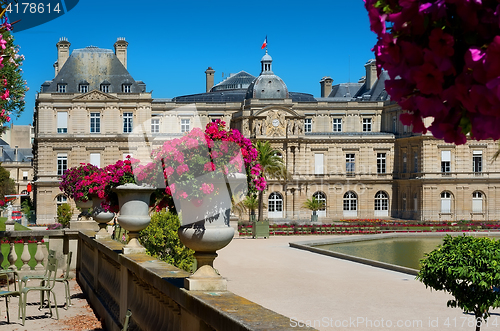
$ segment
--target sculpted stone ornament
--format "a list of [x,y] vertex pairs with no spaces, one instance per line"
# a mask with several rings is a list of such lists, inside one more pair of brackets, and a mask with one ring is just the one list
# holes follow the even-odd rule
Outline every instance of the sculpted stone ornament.
[[96,90],[92,90],[91,92],[84,94],[74,98],[76,100],[117,100],[118,98],[111,96],[102,92]]
[[267,135],[270,136],[274,137],[278,136],[285,137],[286,131],[286,123],[285,114],[276,110],[277,111],[273,111],[269,112],[265,122],[266,125],[264,126],[267,130]]

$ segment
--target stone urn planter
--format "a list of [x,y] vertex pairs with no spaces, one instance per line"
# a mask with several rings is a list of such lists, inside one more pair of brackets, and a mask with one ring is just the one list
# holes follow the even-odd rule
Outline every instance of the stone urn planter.
[[84,213],[88,212],[88,208],[89,210],[92,206],[93,208],[93,204],[91,199],[90,199],[86,201],[76,200],[75,201],[75,205],[79,208],[81,209],[82,213]]
[[[217,255],[216,251],[224,247],[230,243],[234,235],[234,228],[230,226],[230,221],[231,201],[225,181],[222,179],[217,181],[213,181],[214,187],[218,188],[220,193],[215,197],[209,196],[203,199],[202,205],[195,205],[191,200],[181,200],[180,205],[182,224],[178,231],[179,238],[185,246],[194,250],[198,269],[193,275],[185,279],[185,287],[189,290],[202,290],[223,291],[227,290],[227,282],[213,268],[213,262]],[[229,174],[227,180],[230,187],[235,187],[239,184],[246,182],[246,174]]]
[[140,186],[132,183],[128,183],[114,188],[113,191],[118,195],[119,207],[120,212],[117,218],[118,222],[122,228],[128,231],[129,241],[126,246],[123,247],[123,254],[144,253],[146,250],[138,241],[139,232],[144,229],[149,225],[151,219],[149,213],[149,204],[151,195],[155,190],[154,188],[147,186]]
[[106,211],[101,207],[101,203],[105,199],[100,198],[96,195],[92,195],[92,207],[93,209],[92,214],[92,218],[98,223],[99,227],[99,231],[96,233],[95,238],[98,239],[110,238],[112,236],[108,233],[107,228],[108,222],[114,219],[115,214],[112,212]]

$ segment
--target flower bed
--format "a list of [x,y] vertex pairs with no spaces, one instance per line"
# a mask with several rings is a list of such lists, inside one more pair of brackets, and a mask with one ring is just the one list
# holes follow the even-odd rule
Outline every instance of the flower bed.
[[[270,235],[306,235],[311,234],[320,235],[339,234],[343,235],[356,234],[373,234],[385,232],[408,232],[412,233],[421,232],[458,232],[481,231],[500,231],[500,222],[496,221],[482,222],[466,221],[454,222],[432,221],[425,222],[407,221],[391,221],[375,219],[374,220],[365,219],[361,220],[355,220],[341,221],[337,223],[331,224],[314,225],[308,224],[304,225],[294,224],[270,224]],[[253,224],[240,224],[238,228],[240,236],[251,236]]]

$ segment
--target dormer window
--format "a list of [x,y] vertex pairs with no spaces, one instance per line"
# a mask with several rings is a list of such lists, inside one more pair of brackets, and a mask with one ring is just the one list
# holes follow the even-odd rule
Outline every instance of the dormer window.
[[67,84],[63,83],[59,83],[61,84],[57,84],[57,92],[60,93],[66,93],[66,90]]
[[122,92],[125,93],[131,93],[131,85],[129,84],[123,84],[122,87]]
[[106,80],[105,80],[101,83],[100,87],[100,91],[104,93],[109,93],[109,89],[110,83]]
[[79,92],[82,93],[88,93],[88,90],[89,86],[85,84],[80,84],[79,87]]

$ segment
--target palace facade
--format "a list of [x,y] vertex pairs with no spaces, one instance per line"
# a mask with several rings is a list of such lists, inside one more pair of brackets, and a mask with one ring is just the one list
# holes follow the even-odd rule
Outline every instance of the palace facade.
[[43,83],[36,100],[34,158],[35,184],[35,199],[38,223],[54,222],[57,204],[68,201],[58,189],[60,177],[66,169],[87,162],[103,167],[129,155],[147,161],[150,151],[167,139],[180,136],[196,127],[204,127],[208,122],[221,119],[254,141],[267,139],[280,154],[293,177],[285,183],[270,180],[265,202],[267,206],[264,217],[276,221],[309,221],[311,212],[301,207],[305,200],[313,196],[326,202],[326,208],[319,212],[320,221],[327,222],[351,218],[396,218],[426,220],[483,220],[500,218],[500,166],[491,160],[498,147],[494,141],[469,142],[461,147],[446,143],[431,136],[411,133],[411,127],[403,126],[398,119],[401,109],[389,99],[384,87],[385,72],[377,79],[374,59],[365,64],[366,76],[357,83],[334,84],[329,76],[320,80],[321,98],[316,98],[309,94],[289,91],[284,81],[272,71],[272,57],[266,53],[261,60],[261,73],[256,77],[242,70],[215,85],[213,68],[206,69],[206,92],[167,99],[153,98],[143,82],[135,80],[127,71],[127,42],[119,37],[112,50],[90,47],[70,51],[70,43],[63,38],[57,43],[58,55],[53,79]]

